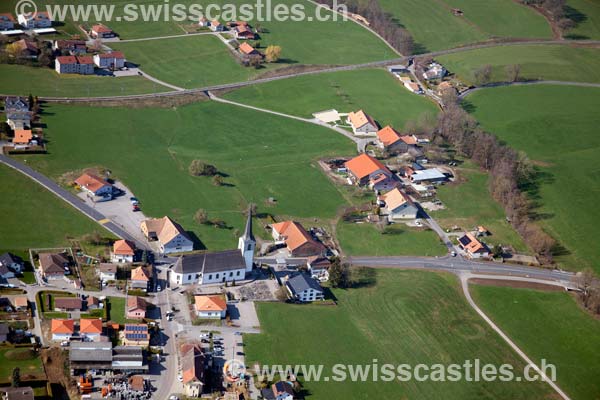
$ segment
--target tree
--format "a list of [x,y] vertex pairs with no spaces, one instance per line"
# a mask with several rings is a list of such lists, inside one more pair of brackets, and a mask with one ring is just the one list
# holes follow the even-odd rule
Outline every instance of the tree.
[[347,288],[350,284],[350,273],[348,264],[342,264],[339,258],[335,257],[332,261],[332,263],[329,269],[329,281],[332,287],[337,288]]
[[263,63],[263,58],[261,55],[257,54],[249,56],[248,61],[248,65],[253,67],[257,69],[259,69]]
[[19,367],[15,367],[12,372],[12,387],[14,387],[15,388],[20,386],[20,381],[21,378],[20,373],[20,369]]
[[214,175],[212,179],[212,181],[213,185],[217,186],[221,186],[224,184],[223,177],[220,175]]
[[276,45],[270,45],[266,48],[265,53],[265,57],[266,61],[270,63],[274,63],[278,61],[281,55],[281,47]]
[[520,72],[521,68],[520,64],[514,64],[510,65],[506,65],[506,73],[509,81],[512,82],[516,82],[519,80],[520,76]]
[[498,245],[495,245],[492,250],[492,256],[495,258],[501,257],[503,255],[503,251],[502,246]]
[[474,72],[475,82],[476,80],[477,85],[481,86],[486,84],[490,82],[491,78],[492,70],[492,66],[488,64],[481,67]]
[[597,282],[594,273],[590,268],[587,268],[577,274],[574,279],[575,283],[580,290],[580,296],[582,300],[584,307],[588,307],[589,303],[593,290],[594,286]]
[[209,220],[208,219],[208,215],[205,209],[198,209],[194,215],[194,221],[199,224],[204,225],[202,224],[207,224]]
[[212,165],[206,163],[200,160],[194,159],[190,164],[188,170],[191,176],[212,176],[216,175],[218,171],[216,167]]
[[19,45],[15,42],[7,45],[6,45],[5,49],[9,56],[13,58],[17,58],[20,55],[21,51]]

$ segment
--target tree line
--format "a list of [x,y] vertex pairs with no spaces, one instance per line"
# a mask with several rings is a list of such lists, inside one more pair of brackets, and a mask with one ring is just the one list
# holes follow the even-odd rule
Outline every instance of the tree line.
[[570,29],[574,28],[576,26],[576,22],[569,14],[566,0],[520,0],[520,2],[526,5],[538,7],[545,11],[545,12],[551,19],[554,24],[564,33]]
[[[378,33],[384,40],[403,55],[409,55],[413,53],[414,49],[414,41],[410,32],[397,23],[392,16],[384,11],[377,0],[370,0],[366,3],[359,0],[349,0],[344,3],[350,13],[359,14],[369,21],[371,29]],[[339,3],[335,0],[315,0],[319,3],[327,6],[331,8],[336,7]]]

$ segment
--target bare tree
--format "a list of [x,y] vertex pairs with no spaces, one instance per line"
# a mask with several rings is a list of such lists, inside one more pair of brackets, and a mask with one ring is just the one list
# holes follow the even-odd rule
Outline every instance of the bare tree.
[[475,81],[477,85],[481,86],[490,83],[492,75],[492,66],[488,64],[481,67],[474,72]]
[[520,64],[510,64],[512,65],[507,65],[505,69],[509,81],[512,82],[516,82],[519,80],[520,76],[520,72],[521,68]]

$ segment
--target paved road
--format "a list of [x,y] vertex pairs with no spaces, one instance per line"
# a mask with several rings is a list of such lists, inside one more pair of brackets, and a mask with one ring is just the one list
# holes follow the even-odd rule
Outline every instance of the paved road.
[[148,249],[147,243],[141,242],[112,222],[108,221],[104,215],[88,205],[72,193],[61,187],[49,178],[34,170],[23,163],[4,155],[0,155],[0,163],[8,166],[27,176],[63,200],[88,217],[101,225],[106,229],[118,237],[135,242],[137,247],[141,249]]
[[132,100],[159,97],[169,97],[190,94],[197,94],[209,91],[214,91],[222,89],[233,89],[258,84],[301,76],[318,74],[330,72],[345,71],[366,68],[379,67],[397,64],[407,63],[409,59],[414,58],[436,57],[438,56],[463,52],[478,49],[494,47],[528,45],[570,45],[577,44],[600,45],[600,41],[584,40],[528,40],[524,41],[502,42],[492,42],[482,43],[450,49],[427,53],[414,56],[406,56],[388,60],[375,61],[367,63],[325,68],[318,70],[291,73],[278,76],[233,83],[211,86],[180,91],[175,91],[160,93],[154,93],[139,95],[92,97],[40,97],[41,100],[52,102],[85,102],[94,101],[98,102],[107,101],[112,101],[117,99],[128,100]]
[[542,84],[555,85],[574,86],[587,87],[600,88],[600,83],[577,82],[569,81],[543,80],[537,80],[535,81],[529,81],[507,82],[500,82],[492,83],[468,89],[460,94],[459,97],[463,98],[476,91],[483,89],[498,87],[509,86],[537,85]]

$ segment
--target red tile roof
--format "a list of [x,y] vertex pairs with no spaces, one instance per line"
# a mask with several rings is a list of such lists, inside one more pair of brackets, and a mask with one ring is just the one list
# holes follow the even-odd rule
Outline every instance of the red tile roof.
[[226,301],[220,296],[195,296],[195,307],[197,311],[226,311],[227,307]]
[[361,179],[377,171],[377,170],[381,170],[389,172],[388,168],[384,165],[378,160],[364,153],[350,160],[345,163],[346,168],[358,179]]
[[133,256],[135,253],[135,246],[132,242],[125,240],[121,240],[114,241],[113,248],[113,253],[117,255],[129,255]]
[[31,130],[15,130],[14,138],[13,138],[12,142],[16,144],[28,144],[32,139],[33,138]]
[[74,331],[74,320],[68,319],[53,319],[51,322],[51,333],[55,334],[72,334]]
[[102,332],[102,319],[98,318],[99,319],[81,319],[80,322],[80,333],[91,334],[101,334]]
[[105,186],[111,185],[99,177],[95,175],[89,173],[85,173],[75,180],[75,183],[81,187],[89,190],[95,192]]
[[399,133],[395,129],[388,125],[377,132],[378,139],[382,142],[385,147],[387,147],[397,142],[401,138]]

